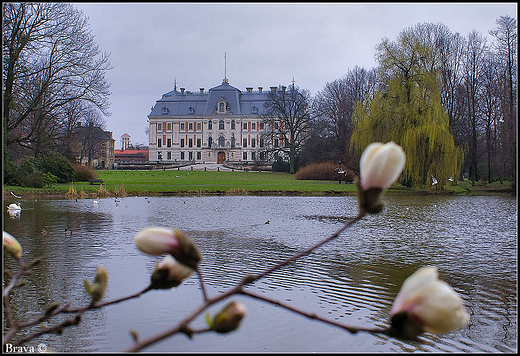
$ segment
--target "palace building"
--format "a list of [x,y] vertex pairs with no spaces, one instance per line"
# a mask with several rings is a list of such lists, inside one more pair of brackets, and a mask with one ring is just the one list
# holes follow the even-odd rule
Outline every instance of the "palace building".
[[[244,164],[263,163],[273,163],[268,161],[268,148],[262,134],[265,132],[263,117],[265,115],[264,104],[267,100],[268,93],[261,87],[254,91],[252,87],[247,87],[245,93],[229,84],[228,80],[224,78],[223,83],[206,91],[201,87],[198,92],[187,91],[183,88],[178,89],[174,83],[174,90],[166,93],[156,103],[148,117],[149,121],[149,160],[164,163],[178,164],[191,162],[196,163],[240,163]],[[278,87],[271,87],[273,92]]]

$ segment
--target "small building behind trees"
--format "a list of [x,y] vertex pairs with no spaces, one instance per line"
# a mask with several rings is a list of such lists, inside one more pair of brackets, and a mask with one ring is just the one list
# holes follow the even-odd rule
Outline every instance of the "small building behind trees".
[[69,158],[74,156],[74,161],[84,166],[89,166],[98,169],[113,169],[115,162],[115,141],[112,132],[103,130],[101,127],[92,125],[93,124],[81,125],[80,122],[74,131],[70,144],[69,151],[70,149]]

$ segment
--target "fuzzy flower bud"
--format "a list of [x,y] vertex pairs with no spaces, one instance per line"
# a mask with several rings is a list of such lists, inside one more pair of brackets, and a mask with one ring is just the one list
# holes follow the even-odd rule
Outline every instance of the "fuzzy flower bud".
[[246,313],[246,309],[245,304],[234,301],[229,302],[220,312],[216,314],[211,323],[211,329],[219,333],[227,333],[237,329],[239,326],[240,322]]
[[158,289],[167,289],[178,286],[184,279],[189,277],[193,273],[193,269],[187,266],[176,261],[171,255],[166,255],[157,265],[151,276],[151,283],[153,288]]
[[170,254],[179,262],[196,270],[198,262],[202,259],[200,253],[194,242],[181,231],[176,229],[160,227],[150,227],[142,230],[135,236],[134,241],[138,249],[147,254],[154,255]]
[[3,245],[11,255],[17,259],[19,259],[21,255],[22,252],[22,248],[18,241],[18,240],[8,233],[4,231],[3,232]]
[[428,332],[440,335],[463,327],[469,320],[469,315],[464,308],[462,299],[448,284],[438,279],[437,267],[422,267],[405,280],[400,291],[395,300],[390,313],[392,330],[396,336],[404,338],[411,339],[423,332]]
[[86,278],[84,281],[86,292],[92,297],[92,304],[96,303],[102,299],[106,290],[108,279],[108,275],[106,269],[103,267],[98,267],[96,271],[96,275],[93,283],[91,285]]
[[381,212],[383,205],[380,200],[383,191],[390,187],[399,177],[404,167],[406,158],[403,149],[398,145],[393,142],[386,143],[374,142],[369,145],[362,154],[360,161],[360,177],[356,182],[358,190],[358,197],[360,208],[363,212],[374,213]]

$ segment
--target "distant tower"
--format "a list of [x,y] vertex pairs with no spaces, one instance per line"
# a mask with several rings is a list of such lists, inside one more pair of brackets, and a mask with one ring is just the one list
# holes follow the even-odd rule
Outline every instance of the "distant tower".
[[125,150],[129,148],[131,145],[131,139],[130,135],[129,135],[125,133],[121,137],[121,150]]

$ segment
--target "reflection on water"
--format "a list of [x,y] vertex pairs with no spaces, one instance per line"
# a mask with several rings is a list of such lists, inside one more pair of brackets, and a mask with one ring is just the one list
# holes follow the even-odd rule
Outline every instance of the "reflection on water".
[[[386,326],[390,307],[404,279],[423,265],[438,265],[440,277],[451,285],[463,298],[471,317],[469,325],[442,338],[427,334],[421,337],[422,343],[405,342],[378,335],[359,333],[355,335],[243,296],[237,297],[247,305],[248,313],[239,331],[225,335],[203,334],[191,340],[183,336],[176,336],[150,347],[145,351],[196,352],[479,352],[514,352],[517,347],[517,204],[513,197],[385,197],[387,205],[381,214],[367,217],[327,245],[248,287],[268,297],[346,324],[358,326]],[[127,197],[116,203],[113,199],[100,199],[99,204],[92,204],[92,200],[26,200],[18,217],[4,213],[4,229],[17,238],[23,246],[26,261],[40,256],[43,261],[12,298],[15,313],[27,310],[41,310],[54,301],[85,305],[88,299],[83,289],[83,278],[93,279],[97,265],[106,267],[110,275],[106,300],[128,295],[144,288],[158,259],[141,253],[133,246],[133,237],[138,230],[153,225],[176,227],[185,231],[196,241],[203,255],[201,269],[210,295],[215,295],[234,285],[247,274],[263,271],[281,260],[301,251],[334,232],[358,212],[355,197],[223,197]],[[137,299],[86,313],[78,327],[66,329],[61,336],[47,335],[33,343],[44,342],[52,350],[60,352],[79,352],[122,351],[131,344],[130,329],[135,328],[143,338],[157,333],[173,325],[202,302],[198,281],[194,275],[177,289],[151,292]],[[12,259],[4,259],[4,268],[12,267]],[[194,326],[204,326],[203,317],[194,321]],[[221,305],[209,310],[213,314]]]

